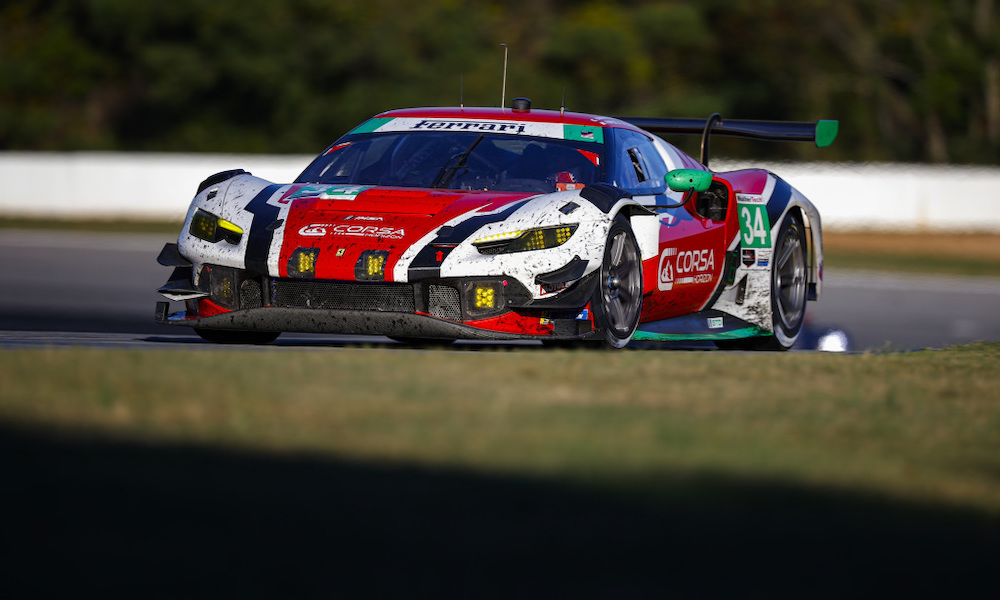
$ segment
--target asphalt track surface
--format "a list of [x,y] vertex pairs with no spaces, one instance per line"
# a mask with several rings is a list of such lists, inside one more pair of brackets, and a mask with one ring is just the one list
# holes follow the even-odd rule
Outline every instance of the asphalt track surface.
[[[51,231],[0,230],[0,343],[7,345],[203,345],[189,329],[156,324],[153,319],[154,304],[163,299],[155,291],[169,276],[169,269],[156,264],[156,255],[171,236]],[[1000,341],[1000,279],[889,274],[828,269],[821,301],[808,303],[807,322],[811,338],[830,328],[847,332],[851,350],[937,348],[981,340]],[[290,334],[279,337],[278,346],[324,347],[363,344],[395,344],[385,337]],[[685,345],[663,345],[666,349],[690,347]]]

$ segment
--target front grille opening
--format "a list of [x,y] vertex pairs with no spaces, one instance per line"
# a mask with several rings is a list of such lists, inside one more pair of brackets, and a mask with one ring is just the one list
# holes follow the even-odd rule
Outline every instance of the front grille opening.
[[272,305],[278,307],[393,312],[414,312],[415,308],[413,289],[409,284],[385,283],[361,283],[330,281],[273,280],[271,287]]
[[438,285],[430,284],[428,292],[428,306],[430,314],[437,318],[447,319],[457,321],[461,321],[461,307],[460,296],[458,290],[449,286]]
[[256,279],[246,279],[240,285],[240,308],[245,309],[260,308],[262,305],[262,295],[260,282]]

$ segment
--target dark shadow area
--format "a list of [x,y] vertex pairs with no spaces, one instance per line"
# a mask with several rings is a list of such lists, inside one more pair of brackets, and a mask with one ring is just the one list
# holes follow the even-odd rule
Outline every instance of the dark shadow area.
[[908,505],[847,493],[717,477],[632,482],[618,490],[602,492],[561,483],[400,466],[382,466],[305,456],[281,457],[192,446],[160,446],[0,426],[0,465],[3,475],[0,517],[0,597],[377,597],[799,597],[995,597],[1000,584],[1000,525],[982,514]]

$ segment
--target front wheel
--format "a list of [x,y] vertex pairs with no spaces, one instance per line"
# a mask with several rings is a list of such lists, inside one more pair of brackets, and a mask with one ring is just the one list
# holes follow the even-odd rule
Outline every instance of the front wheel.
[[232,330],[212,329],[194,328],[194,331],[203,339],[209,342],[221,344],[239,344],[262,345],[272,343],[282,332],[256,331]]
[[628,221],[620,214],[611,225],[605,247],[598,285],[590,303],[595,322],[601,334],[600,339],[604,346],[612,348],[622,348],[630,341],[637,327],[640,317],[643,285],[642,280],[642,265],[638,245]]

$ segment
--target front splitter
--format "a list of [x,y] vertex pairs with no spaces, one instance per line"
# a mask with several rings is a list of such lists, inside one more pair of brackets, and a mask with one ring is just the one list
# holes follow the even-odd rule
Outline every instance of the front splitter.
[[373,311],[327,310],[298,308],[264,307],[203,317],[189,317],[183,312],[166,315],[166,311],[157,311],[157,322],[172,325],[211,329],[369,335],[437,339],[520,340],[530,339],[541,340],[561,340],[584,339],[593,334],[565,336],[551,335],[542,336],[486,330],[455,322],[438,319],[430,316],[408,313]]

